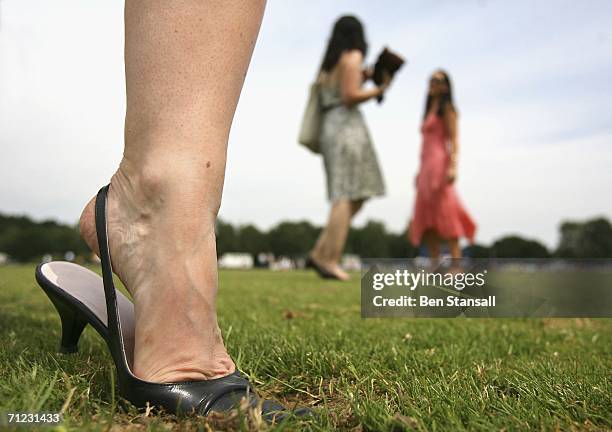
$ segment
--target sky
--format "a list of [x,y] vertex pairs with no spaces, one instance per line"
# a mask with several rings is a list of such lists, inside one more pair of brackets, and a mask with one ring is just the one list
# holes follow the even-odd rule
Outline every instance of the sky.
[[[382,105],[370,102],[363,107],[387,185],[387,196],[369,201],[354,222],[358,226],[369,220],[383,221],[392,231],[404,230],[413,208],[421,139],[419,130],[428,76],[441,66],[451,74],[458,113],[460,150],[457,187],[462,200],[478,224],[477,241],[485,244],[504,235],[517,234],[538,240],[555,248],[561,221],[612,215],[612,2],[467,0],[453,1],[270,0],[230,134],[225,188],[220,217],[235,224],[252,223],[265,230],[282,220],[307,220],[322,225],[328,213],[322,160],[297,144],[296,137],[309,86],[316,73],[334,20],[342,14],[354,14],[363,20],[370,48],[366,61],[371,64],[385,45],[407,57],[408,63],[399,73]],[[121,160],[125,103],[123,51],[123,3],[93,0],[0,0],[0,213],[26,214],[38,220],[50,218],[75,224],[84,204],[107,182]]]

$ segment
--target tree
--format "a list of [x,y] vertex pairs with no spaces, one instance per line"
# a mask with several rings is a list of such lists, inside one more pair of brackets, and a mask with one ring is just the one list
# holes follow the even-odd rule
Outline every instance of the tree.
[[268,239],[265,233],[261,232],[258,228],[253,225],[244,225],[238,229],[238,240],[240,251],[249,253],[254,256],[261,252],[266,252],[270,249]]
[[498,258],[546,258],[550,256],[549,252],[545,246],[535,240],[525,239],[518,236],[506,236],[494,242],[491,248],[491,256]]
[[389,251],[389,258],[412,258],[417,256],[418,252],[418,248],[415,247],[409,242],[405,232],[399,234],[387,233],[387,240]]
[[584,222],[566,222],[562,223],[560,229],[561,237],[559,245],[555,254],[560,257],[571,258],[612,258],[612,226],[608,220],[604,218],[597,218]]
[[380,258],[389,257],[390,249],[385,226],[382,222],[370,221],[362,228],[357,228],[350,231],[347,243],[347,252],[354,253],[364,258]]
[[63,256],[67,251],[71,251],[78,255],[89,255],[90,251],[82,240],[76,227],[60,224],[54,221],[35,222],[24,216],[6,216],[0,215],[0,251],[8,254],[14,260],[22,262],[31,261],[39,261],[43,255],[48,254],[59,256]]
[[228,252],[235,252],[239,251],[239,245],[238,238],[236,230],[230,223],[226,223],[220,219],[218,219],[216,227],[217,255],[220,256]]
[[468,257],[477,259],[482,258],[489,258],[492,252],[490,247],[485,246],[480,244],[473,244],[468,246],[464,250],[464,255]]
[[292,256],[303,256],[312,248],[320,232],[320,228],[315,227],[306,220],[301,222],[283,222],[270,230],[267,236],[269,245],[272,252],[277,255]]
[[[8,216],[0,214],[0,252],[6,253],[14,260],[23,262],[40,260],[43,255],[50,254],[61,258],[68,250],[87,258],[91,253],[80,237],[77,227],[50,221],[36,222],[25,216]],[[294,222],[282,222],[266,232],[250,224],[237,227],[218,219],[216,230],[218,256],[230,252],[244,252],[254,256],[263,251],[291,257],[303,257],[311,250],[322,229],[306,221]],[[612,258],[612,225],[606,218],[596,218],[583,222],[565,221],[560,227],[561,239],[554,256],[565,258]],[[383,222],[371,221],[361,228],[351,228],[348,234],[346,252],[356,254],[363,258],[410,258],[417,256],[418,250],[407,241],[405,233],[398,234],[387,231]],[[472,258],[545,258],[551,255],[544,245],[535,240],[527,239],[514,235],[498,239],[489,247],[479,244],[468,246],[464,251],[465,255]]]

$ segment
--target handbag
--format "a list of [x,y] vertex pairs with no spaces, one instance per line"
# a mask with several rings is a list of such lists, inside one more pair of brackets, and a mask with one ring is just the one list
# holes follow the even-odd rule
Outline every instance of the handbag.
[[303,145],[315,154],[320,154],[320,144],[319,142],[322,116],[323,115],[320,97],[320,84],[316,82],[311,85],[309,96],[302,119],[298,139],[299,144]]

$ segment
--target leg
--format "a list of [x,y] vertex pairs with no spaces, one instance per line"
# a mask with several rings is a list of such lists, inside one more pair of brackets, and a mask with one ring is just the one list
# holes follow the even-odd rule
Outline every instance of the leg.
[[352,216],[352,209],[351,202],[347,200],[338,200],[332,204],[327,225],[322,232],[311,254],[312,258],[329,271],[337,275],[342,279],[346,279],[349,277],[339,266],[339,259],[342,253],[350,225],[350,221]]
[[347,223],[341,227],[340,236],[335,240],[334,249],[334,255],[332,258],[334,262],[338,264],[341,262],[342,254],[344,250],[350,226],[352,219],[359,211],[363,207],[364,200],[349,200],[350,212],[350,217]]
[[448,240],[449,250],[450,248],[451,257],[454,259],[460,259],[462,256],[461,250],[459,246],[459,242],[457,238],[452,239]]
[[[331,261],[335,259],[338,260],[337,252],[335,257],[331,252],[338,249],[333,246],[333,240],[330,240],[329,229],[330,226],[336,226],[336,222],[339,220],[344,222],[346,213],[344,207],[346,204],[340,202],[333,204],[330,214],[327,226],[322,230],[313,250],[313,256],[320,258],[323,260]],[[356,215],[363,206],[364,200],[355,200],[353,201],[348,201],[351,220]],[[341,244],[340,253],[344,247],[344,246],[345,241]],[[350,219],[349,221],[349,229],[350,227]],[[330,238],[334,238],[333,234]]]
[[[127,0],[125,8],[126,41],[125,52],[127,100],[124,155],[118,170],[112,178],[108,201],[109,244],[115,271],[135,299],[136,333],[134,372],[140,378],[156,382],[211,379],[229,374],[236,368],[224,347],[216,316],[217,272],[214,228],[222,192],[229,130],[263,13],[264,1],[214,0],[204,2],[196,0]],[[92,201],[81,216],[81,233],[93,250],[97,250]]]
[[317,260],[317,262],[323,262],[328,255],[327,247],[328,241],[329,243],[328,236],[329,228],[328,230],[329,221],[328,219],[328,224],[322,229],[316,242],[311,252],[310,251],[310,256]]
[[317,260],[317,262],[323,262],[325,257],[328,255],[326,250],[328,241],[328,229],[326,225],[321,231],[317,240],[313,248],[310,253],[310,256]]
[[429,251],[430,258],[437,260],[440,255],[440,239],[437,233],[432,230],[427,230],[424,235],[424,239]]

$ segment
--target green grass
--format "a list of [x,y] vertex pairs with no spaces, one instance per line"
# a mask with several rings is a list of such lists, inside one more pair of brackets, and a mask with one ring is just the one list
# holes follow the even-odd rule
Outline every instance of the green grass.
[[[248,374],[261,393],[288,404],[317,405],[322,415],[309,423],[280,425],[275,429],[348,430],[612,430],[612,372],[612,320],[563,319],[380,319],[364,320],[360,319],[358,278],[347,284],[323,281],[308,272],[222,271],[220,277],[219,316],[228,349],[239,367]],[[220,418],[210,423],[202,418],[177,419],[172,416],[142,414],[121,399],[113,388],[113,365],[104,343],[91,328],[86,329],[78,354],[70,356],[56,354],[61,325],[54,309],[33,278],[34,266],[0,266],[0,411],[63,412],[65,420],[59,430],[160,430],[206,430],[224,428],[249,428],[247,424]]]

